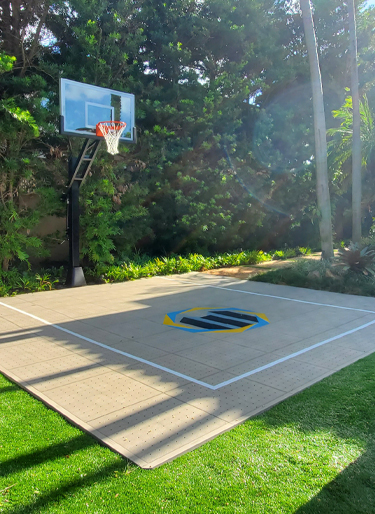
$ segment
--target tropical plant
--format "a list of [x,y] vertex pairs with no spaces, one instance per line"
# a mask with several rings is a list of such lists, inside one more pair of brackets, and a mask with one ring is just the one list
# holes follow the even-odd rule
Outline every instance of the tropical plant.
[[359,244],[351,242],[348,247],[340,248],[338,251],[338,256],[335,258],[336,266],[340,267],[344,271],[349,271],[368,276],[368,275],[375,276],[375,249],[368,247],[360,248]]
[[[353,131],[353,104],[351,96],[347,96],[342,106],[338,109],[332,112],[334,118],[340,122],[340,126],[332,128],[327,131],[328,135],[333,137],[329,143],[329,152],[333,174],[333,183],[338,195],[338,203],[342,205],[339,212],[348,213],[347,218],[351,212],[350,203],[350,188],[351,178],[350,174],[351,170],[352,147]],[[368,97],[364,93],[360,106],[361,130],[362,187],[362,199],[361,216],[364,230],[368,231],[371,227],[375,200],[375,192],[373,186],[374,180],[375,144],[375,128],[373,114],[369,105]],[[347,238],[349,238],[349,232],[347,231]],[[350,91],[347,87],[346,91]]]
[[0,297],[5,296],[14,295],[18,293],[42,291],[55,289],[60,282],[62,282],[65,277],[65,271],[63,267],[58,268],[53,267],[49,269],[41,269],[38,274],[28,270],[22,272],[15,268],[8,271],[4,271],[0,270]]
[[[341,167],[352,155],[353,123],[353,102],[351,96],[347,96],[343,104],[339,109],[332,111],[333,117],[341,122],[339,127],[335,127],[328,130],[327,134],[332,137],[328,145],[330,155],[333,157],[333,161],[337,168]],[[362,166],[367,167],[370,160],[374,153],[375,147],[375,129],[373,115],[369,105],[368,96],[364,94],[360,106],[362,149]],[[348,92],[349,88],[344,89]]]
[[375,297],[375,281],[373,277],[360,273],[351,273],[345,272],[341,269],[336,267],[334,263],[326,261],[312,260],[305,259],[294,263],[290,266],[255,275],[250,280],[275,284],[279,284],[312,289],[323,290],[346,294]]

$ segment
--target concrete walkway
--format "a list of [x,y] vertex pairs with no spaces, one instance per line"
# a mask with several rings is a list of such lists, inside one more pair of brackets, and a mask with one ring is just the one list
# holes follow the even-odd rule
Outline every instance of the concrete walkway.
[[375,299],[245,281],[196,273],[181,276],[159,277],[118,284],[92,286],[17,296],[0,300],[0,371],[50,406],[121,454],[145,468],[158,466],[192,449],[338,370],[375,351]]

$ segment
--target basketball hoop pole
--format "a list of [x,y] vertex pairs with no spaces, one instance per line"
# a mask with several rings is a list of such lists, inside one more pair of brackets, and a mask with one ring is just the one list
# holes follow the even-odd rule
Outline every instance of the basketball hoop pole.
[[96,155],[101,141],[86,139],[78,157],[70,157],[68,169],[69,177],[67,201],[68,205],[67,214],[67,233],[69,241],[69,263],[66,284],[69,287],[77,287],[86,285],[84,274],[80,265],[79,248],[79,190],[89,171]]

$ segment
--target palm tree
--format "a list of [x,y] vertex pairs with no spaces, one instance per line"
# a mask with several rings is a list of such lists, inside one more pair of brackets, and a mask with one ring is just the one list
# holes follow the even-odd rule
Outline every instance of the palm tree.
[[315,152],[317,187],[317,198],[320,215],[319,225],[323,259],[333,259],[332,223],[331,218],[331,207],[329,190],[327,156],[326,125],[323,97],[323,92],[317,45],[311,7],[310,0],[300,0],[307,49],[309,59],[312,89],[313,101],[315,141]]
[[[332,112],[334,118],[341,120],[340,127],[329,129],[326,133],[334,138],[328,143],[329,154],[332,158],[332,163],[336,170],[342,175],[344,182],[347,181],[347,175],[341,171],[346,168],[345,164],[352,158],[353,142],[353,101],[352,96],[348,96],[345,100],[344,104],[339,109]],[[369,105],[366,95],[363,95],[363,100],[359,102],[359,106],[361,127],[360,133],[361,139],[361,166],[365,171],[364,179],[369,182],[369,186],[365,190],[365,201],[368,205],[374,201],[374,195],[371,183],[373,181],[372,170],[375,160],[375,127],[374,118]]]
[[360,115],[358,77],[357,48],[356,26],[355,15],[355,9],[354,0],[348,0],[349,27],[350,49],[351,90],[353,105],[353,126],[352,149],[352,238],[353,242],[359,244],[361,240],[361,202],[362,190],[361,157]]
[[[328,144],[329,154],[334,154],[334,162],[340,164],[352,157],[353,123],[353,101],[352,96],[347,96],[342,106],[337,110],[332,111],[333,117],[341,121],[339,128],[332,128],[327,131],[327,135],[335,137]],[[363,100],[359,102],[359,106],[361,125],[361,133],[362,166],[367,166],[368,160],[375,148],[375,132],[374,119],[368,101],[367,96],[363,94]],[[350,91],[347,87],[346,91]]]

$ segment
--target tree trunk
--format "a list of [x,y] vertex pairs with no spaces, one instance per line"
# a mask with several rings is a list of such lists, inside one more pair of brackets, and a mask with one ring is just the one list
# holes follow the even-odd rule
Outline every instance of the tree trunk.
[[[32,62],[35,57],[39,47],[41,32],[45,23],[49,11],[50,1],[40,0],[0,0],[1,11],[0,12],[0,37],[2,44],[2,50],[7,54],[11,56],[15,56],[17,61],[16,68],[21,70],[20,75],[24,76],[27,68]],[[31,32],[29,27],[36,27],[35,33],[30,46]]]
[[361,147],[360,124],[360,104],[359,97],[357,51],[356,22],[355,17],[355,9],[354,0],[348,0],[349,26],[350,50],[351,90],[353,109],[353,127],[352,150],[352,239],[354,243],[360,243],[361,239],[361,207],[362,185],[361,162]]
[[7,272],[9,269],[9,260],[8,258],[4,258],[2,264],[2,271]]
[[300,0],[300,5],[302,12],[303,22],[310,67],[313,101],[315,144],[315,150],[317,193],[317,200],[320,213],[319,223],[322,253],[322,259],[333,259],[333,253],[332,226],[328,175],[327,156],[326,126],[323,96],[323,91],[316,39],[312,14],[310,0]]

